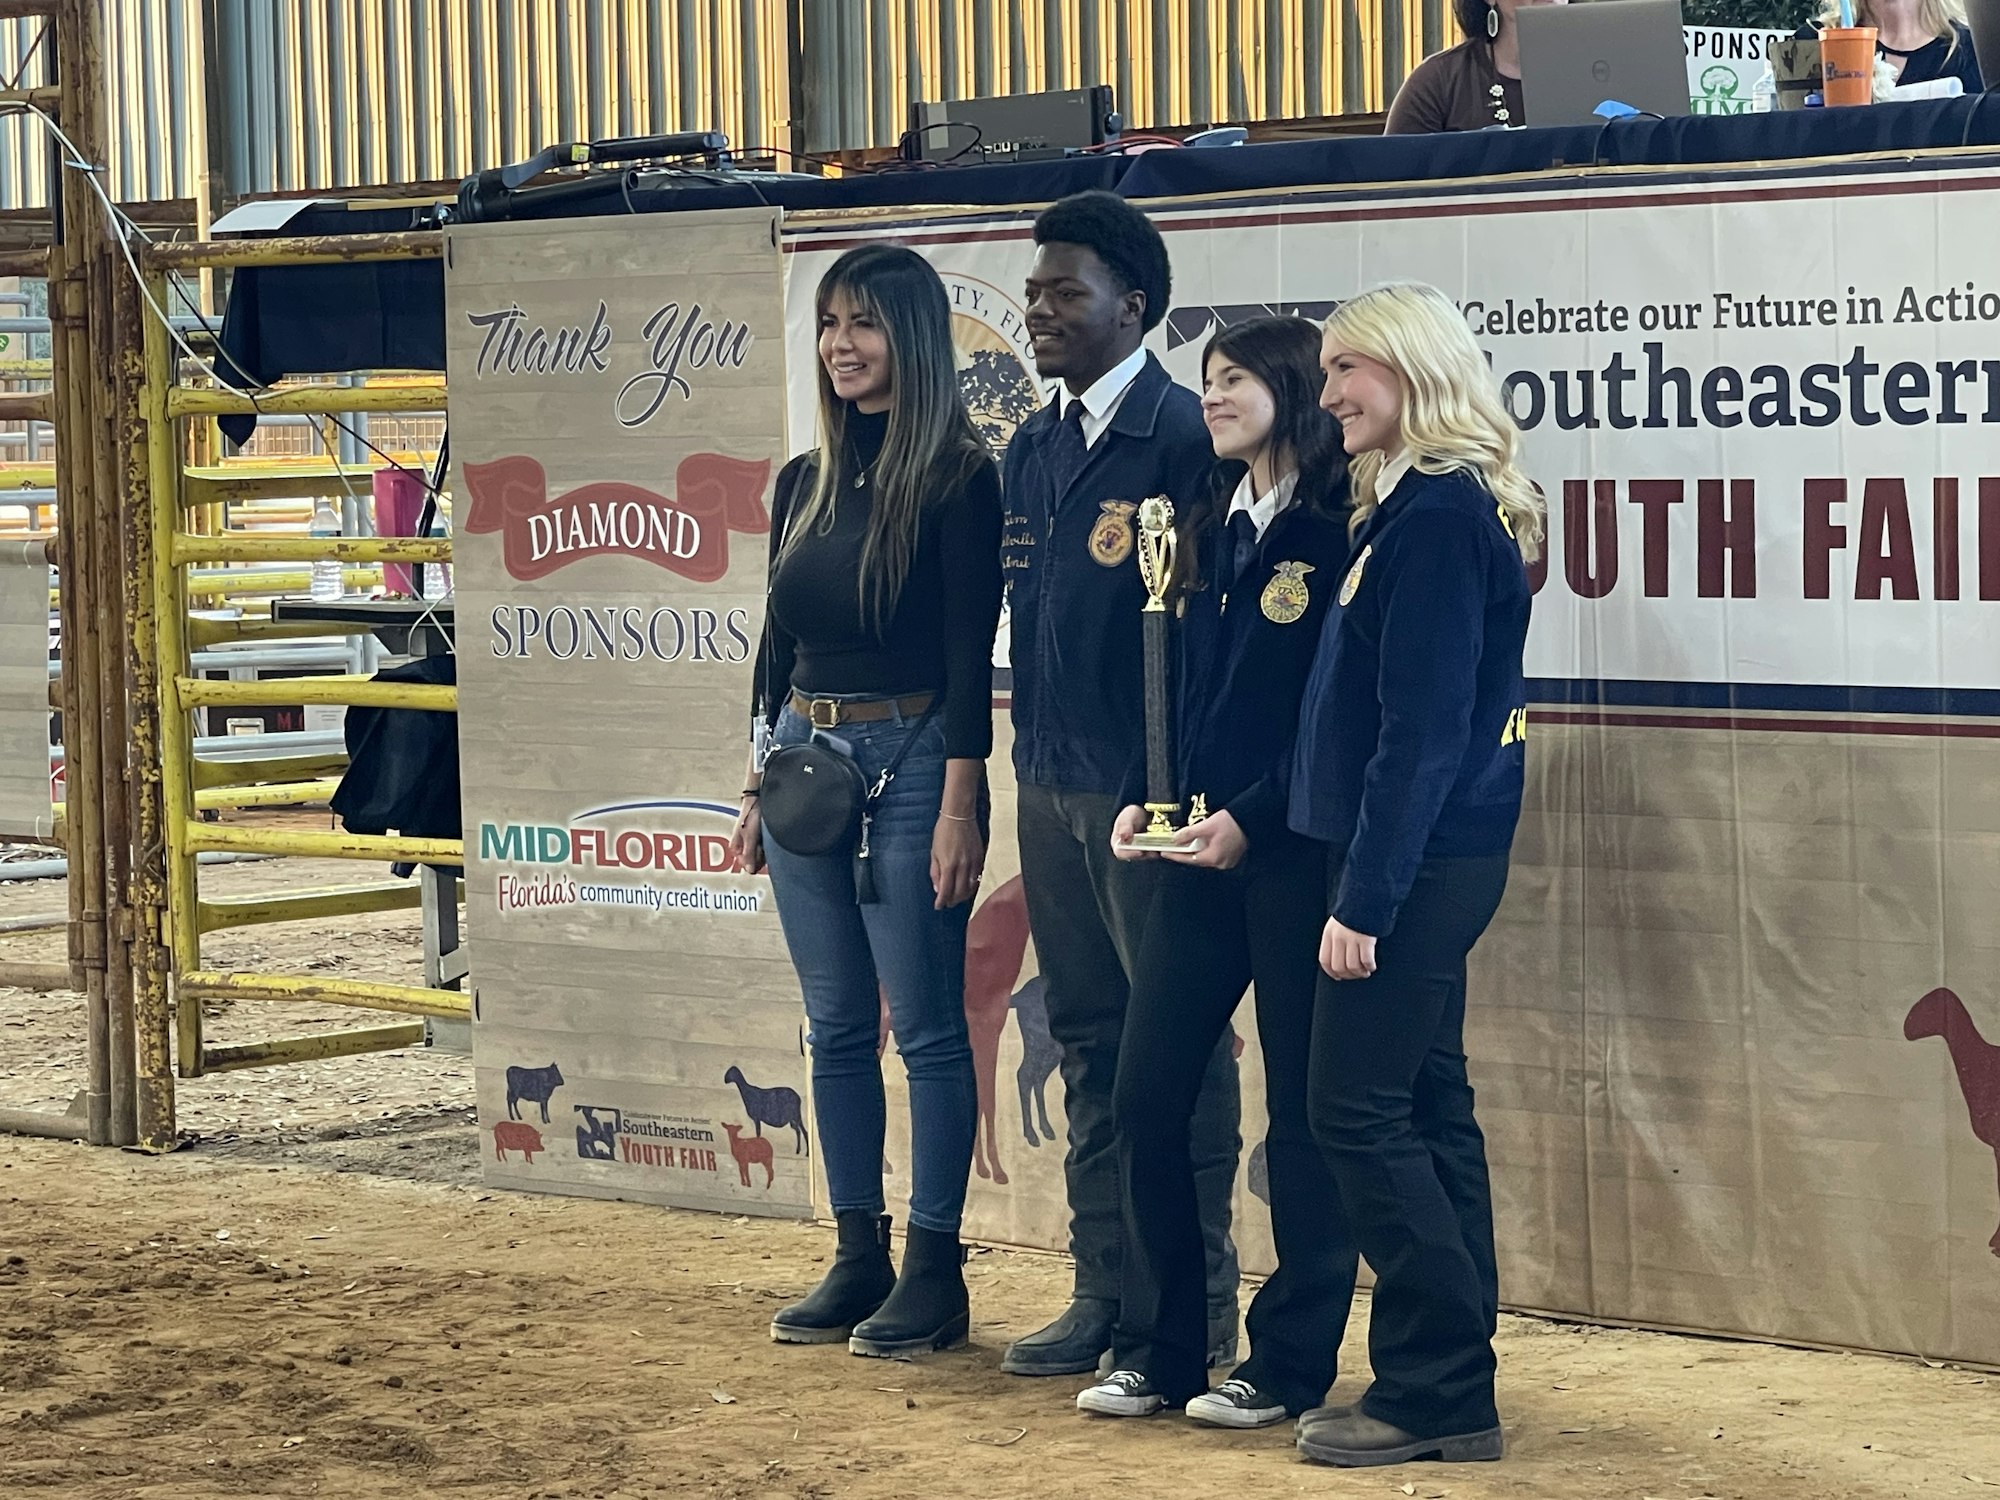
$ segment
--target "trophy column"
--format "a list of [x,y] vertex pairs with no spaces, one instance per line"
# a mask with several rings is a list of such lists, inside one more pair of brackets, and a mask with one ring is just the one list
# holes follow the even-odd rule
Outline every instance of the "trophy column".
[[1148,828],[1131,841],[1136,848],[1163,849],[1171,846],[1179,824],[1180,806],[1177,789],[1169,682],[1169,616],[1165,603],[1177,542],[1173,527],[1174,507],[1165,496],[1154,496],[1139,506],[1138,562],[1148,595],[1142,611],[1147,810],[1152,815]]

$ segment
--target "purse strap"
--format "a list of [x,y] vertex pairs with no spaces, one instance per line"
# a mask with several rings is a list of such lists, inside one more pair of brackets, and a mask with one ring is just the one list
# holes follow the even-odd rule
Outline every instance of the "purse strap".
[[762,641],[760,687],[753,695],[753,740],[760,745],[767,745],[773,716],[770,708],[790,691],[790,684],[775,685],[776,645],[773,633],[772,602],[777,564],[783,553],[790,526],[796,522],[796,499],[800,485],[814,472],[815,464],[810,460],[800,468],[800,482],[793,485],[787,497],[774,496],[774,512],[779,499],[784,498],[785,530],[773,526],[773,543],[767,562]]
[[936,713],[944,695],[940,690],[934,696],[918,720],[915,728],[866,794],[863,812],[870,812],[893,780],[908,753]]

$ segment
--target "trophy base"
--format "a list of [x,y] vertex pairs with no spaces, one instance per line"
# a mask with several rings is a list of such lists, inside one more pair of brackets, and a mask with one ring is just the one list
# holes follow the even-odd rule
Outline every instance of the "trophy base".
[[1180,810],[1177,803],[1150,803],[1145,805],[1152,818],[1148,827],[1142,832],[1131,837],[1128,847],[1147,852],[1159,852],[1174,850],[1190,853],[1198,851],[1202,845],[1200,841],[1178,842],[1181,831],[1169,819]]
[[1189,853],[1198,852],[1203,845],[1200,839],[1184,842],[1178,840],[1179,830],[1170,829],[1162,834],[1149,829],[1129,839],[1129,847],[1138,850],[1157,852],[1169,850],[1178,850]]

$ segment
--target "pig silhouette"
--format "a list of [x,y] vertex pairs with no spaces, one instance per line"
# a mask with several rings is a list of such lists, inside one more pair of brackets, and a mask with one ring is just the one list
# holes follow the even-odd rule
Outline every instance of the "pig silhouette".
[[532,1164],[535,1154],[547,1150],[540,1134],[532,1125],[521,1122],[507,1121],[496,1123],[493,1127],[496,1160],[506,1162],[509,1150],[521,1152],[527,1163]]

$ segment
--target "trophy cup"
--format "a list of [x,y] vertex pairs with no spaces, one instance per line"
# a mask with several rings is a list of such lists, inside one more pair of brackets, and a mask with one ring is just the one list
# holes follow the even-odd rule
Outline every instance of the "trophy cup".
[[1142,608],[1142,632],[1147,793],[1146,810],[1152,817],[1149,826],[1130,840],[1131,847],[1153,851],[1174,848],[1180,810],[1176,781],[1169,686],[1169,617],[1165,601],[1176,549],[1173,505],[1165,496],[1153,496],[1139,506],[1138,562],[1148,597]]

